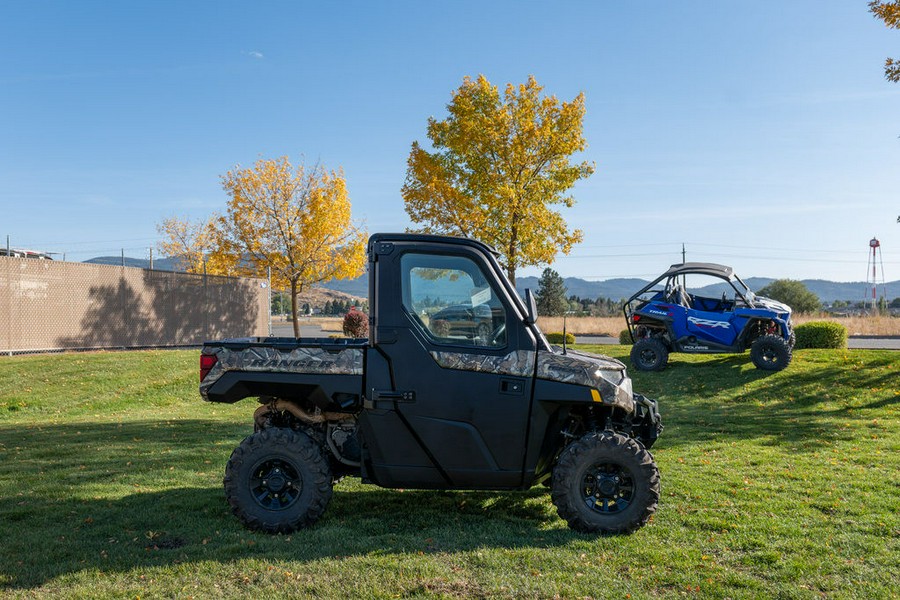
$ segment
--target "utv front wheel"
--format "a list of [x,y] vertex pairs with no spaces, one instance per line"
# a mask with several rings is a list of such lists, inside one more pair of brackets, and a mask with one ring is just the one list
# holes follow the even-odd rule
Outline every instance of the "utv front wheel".
[[272,533],[287,533],[312,525],[323,513],[332,495],[332,480],[329,467],[319,448],[311,438],[303,433],[284,428],[266,428],[245,438],[232,454],[225,471],[224,484],[226,498],[234,513],[247,528]]
[[792,349],[784,339],[778,336],[769,334],[761,336],[752,342],[750,354],[753,364],[759,369],[773,371],[779,371],[787,367],[791,360],[792,356]]
[[635,439],[611,432],[593,432],[569,445],[562,453],[553,471],[551,490],[551,497],[560,517],[567,521],[572,529],[585,533],[620,534],[633,532],[647,523],[657,508],[660,491],[660,474],[651,454]]
[[666,367],[668,356],[668,351],[664,344],[658,339],[654,338],[644,338],[635,342],[632,348],[630,355],[631,360],[636,369],[643,371],[659,371]]

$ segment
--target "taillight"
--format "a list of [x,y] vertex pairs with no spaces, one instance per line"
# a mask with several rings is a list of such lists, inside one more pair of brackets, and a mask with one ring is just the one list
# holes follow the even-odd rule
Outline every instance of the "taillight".
[[632,315],[632,322],[636,323],[640,321],[641,317],[641,316],[637,314],[633,314],[635,315]]
[[209,373],[210,371],[216,364],[218,359],[216,355],[201,354],[200,359],[200,381],[202,382]]

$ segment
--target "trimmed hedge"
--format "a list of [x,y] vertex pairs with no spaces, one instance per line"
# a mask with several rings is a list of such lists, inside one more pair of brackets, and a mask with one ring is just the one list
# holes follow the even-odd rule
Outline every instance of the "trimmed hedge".
[[628,329],[625,329],[619,332],[619,345],[633,345],[632,339]]
[[812,321],[798,325],[794,329],[796,337],[795,349],[841,349],[847,347],[848,333],[846,327],[838,323],[830,321]]
[[[562,344],[563,340],[563,332],[552,332],[545,334],[548,341],[553,344]],[[574,344],[576,340],[575,336],[571,333],[566,332],[566,344]]]

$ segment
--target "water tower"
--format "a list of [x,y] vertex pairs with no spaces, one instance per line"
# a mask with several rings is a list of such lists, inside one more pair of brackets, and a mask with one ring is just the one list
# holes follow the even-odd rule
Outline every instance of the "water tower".
[[[878,298],[877,289],[880,283],[882,290],[882,297],[886,299],[885,283],[883,261],[880,242],[877,238],[873,237],[869,243],[870,250],[867,269],[866,305],[870,308],[871,314],[876,314]],[[878,266],[881,271],[880,282],[878,278]]]

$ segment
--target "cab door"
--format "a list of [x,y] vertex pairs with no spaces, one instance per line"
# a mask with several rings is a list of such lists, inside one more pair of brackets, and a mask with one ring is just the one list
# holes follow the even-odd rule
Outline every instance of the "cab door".
[[[515,488],[521,486],[535,365],[535,341],[524,324],[489,258],[465,246],[434,247],[397,243],[377,258],[375,289],[377,318],[376,345],[368,354],[366,407],[359,419],[367,455],[363,475],[387,487]],[[479,317],[466,325],[461,321],[450,323],[445,317],[462,310]]]

